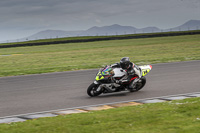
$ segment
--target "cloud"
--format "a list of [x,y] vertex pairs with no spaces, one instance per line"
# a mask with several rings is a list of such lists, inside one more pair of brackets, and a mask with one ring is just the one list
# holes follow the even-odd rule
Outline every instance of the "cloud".
[[93,26],[101,26],[115,24],[128,25],[138,27],[155,26],[168,28],[174,26],[191,19],[200,19],[199,13],[200,11],[200,4],[199,0],[133,0],[92,0],[47,0],[43,1],[39,0],[0,0],[0,32],[7,32],[13,29],[13,33],[20,30],[25,32],[20,32],[22,36],[26,33],[32,31],[32,32],[50,29],[76,30],[80,30],[89,28]]

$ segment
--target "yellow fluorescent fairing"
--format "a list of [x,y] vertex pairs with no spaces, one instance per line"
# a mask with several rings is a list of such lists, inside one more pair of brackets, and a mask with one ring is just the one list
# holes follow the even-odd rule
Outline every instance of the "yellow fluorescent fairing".
[[143,69],[142,72],[142,76],[144,76],[151,70],[149,69]]
[[138,66],[142,69],[142,76],[144,76],[148,73],[149,73],[152,68],[152,66],[150,65],[146,65],[142,66]]
[[100,73],[102,72],[99,72],[96,77],[96,81],[103,79],[105,77]]

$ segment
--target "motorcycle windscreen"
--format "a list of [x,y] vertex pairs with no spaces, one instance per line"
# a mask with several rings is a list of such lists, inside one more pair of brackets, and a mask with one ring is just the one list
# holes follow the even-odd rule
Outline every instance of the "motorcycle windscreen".
[[107,66],[99,72],[96,76],[96,81],[103,80],[104,78],[112,76],[112,74],[115,72],[113,72],[111,67],[109,66]]

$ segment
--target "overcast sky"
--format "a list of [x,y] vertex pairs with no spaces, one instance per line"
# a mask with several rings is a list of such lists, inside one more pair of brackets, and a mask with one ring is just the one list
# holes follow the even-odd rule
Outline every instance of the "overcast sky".
[[137,28],[143,28],[149,26],[155,26],[159,28],[164,29],[175,27],[182,24],[191,19],[196,20],[200,20],[200,0],[44,0],[46,1],[38,0],[0,0],[0,41],[21,38],[34,34],[40,31],[49,29],[56,30],[63,30],[67,31],[78,30],[85,30],[94,26],[105,26],[114,24],[118,24],[126,26],[133,26]]

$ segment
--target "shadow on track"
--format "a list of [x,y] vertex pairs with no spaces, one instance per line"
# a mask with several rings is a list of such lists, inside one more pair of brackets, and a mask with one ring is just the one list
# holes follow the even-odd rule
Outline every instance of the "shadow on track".
[[101,94],[100,96],[92,97],[88,97],[90,96],[86,97],[89,99],[92,98],[96,98],[94,99],[99,98],[99,99],[106,98],[110,98],[114,97],[112,98],[119,97],[130,96],[130,95],[134,96],[136,93],[140,93],[138,92],[134,92],[124,91],[122,92],[117,92],[113,93]]

